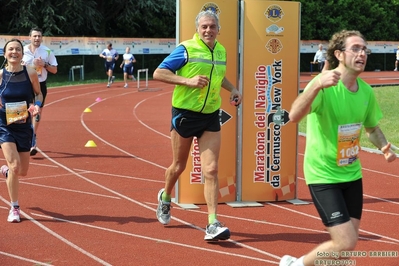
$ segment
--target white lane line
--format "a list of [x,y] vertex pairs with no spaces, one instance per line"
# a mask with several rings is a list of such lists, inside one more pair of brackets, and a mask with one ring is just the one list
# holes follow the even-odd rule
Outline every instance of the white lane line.
[[[84,128],[91,134],[96,138],[98,139],[107,145],[119,151],[124,154],[141,161],[152,165],[160,168],[166,170],[167,168],[151,161],[141,158],[122,149],[105,140],[88,128],[84,121],[83,117],[85,113],[83,112],[82,111],[81,118],[81,123]],[[128,92],[126,93],[120,94],[115,96],[103,99],[102,99],[101,103],[108,99],[119,97],[129,94],[136,93],[138,92]],[[92,104],[88,106],[91,107],[101,102],[95,102]]]
[[[50,229],[34,219],[26,213],[25,212],[21,210],[21,214],[36,225],[48,233],[61,241],[66,244],[85,255],[97,262],[102,264],[103,265],[110,266],[112,265],[103,260],[90,253],[76,245],[60,235]],[[0,196],[0,201],[1,199],[4,203],[9,204],[7,200]]]
[[[84,223],[77,222],[60,218],[34,213],[30,213],[34,216],[51,219],[53,220],[65,222],[77,225],[91,228],[123,235],[147,240],[155,242],[179,246],[192,249],[198,250],[225,255],[230,256],[238,257],[247,259],[276,264],[278,264],[278,262],[262,259],[250,256],[243,255],[235,253],[220,251],[213,249],[204,248],[199,246],[195,246],[181,243],[163,239],[155,238],[143,235],[135,234],[107,228]],[[239,245],[243,245],[241,243],[237,243]],[[273,257],[280,258],[275,256]]]
[[[268,222],[264,220],[258,220],[246,218],[235,216],[226,215],[222,214],[218,214],[218,217],[229,218],[229,219],[245,221],[250,222],[252,222],[256,224],[262,224],[292,229],[312,232],[317,233],[321,233],[328,234],[328,232],[324,230],[319,230],[310,228],[288,225],[280,223]],[[379,240],[362,237],[359,237],[359,239],[363,239],[363,240],[379,242],[383,243],[394,244],[396,245],[397,240],[393,240],[390,237],[385,237],[392,240],[392,241]],[[285,207],[281,207],[282,208],[298,214],[313,218],[317,220],[321,220],[319,217],[313,216],[306,213],[301,212],[293,210],[290,209]],[[180,210],[194,212],[198,213],[207,214],[207,212],[193,209],[186,209],[175,206],[172,208],[175,210]],[[272,203],[266,203],[266,204],[270,205],[281,208],[280,207],[279,205],[276,205]],[[156,205],[157,204],[147,202],[149,203],[146,204],[152,205]],[[378,236],[383,237],[382,235],[378,235]]]
[[90,170],[86,170],[74,168],[73,170],[80,171],[81,174],[92,174],[109,176],[114,177],[118,177],[135,180],[143,181],[147,182],[164,183],[164,180],[155,180],[146,178],[142,178],[131,176],[122,175],[116,174],[107,173],[103,172],[99,172]]
[[[102,185],[90,179],[83,176],[79,173],[74,172],[73,170],[65,166],[54,160],[48,156],[43,152],[42,151],[42,155],[47,159],[62,168],[80,178],[88,182],[109,192],[129,201],[149,210],[153,211],[155,214],[156,210],[156,209],[138,201],[128,197],[116,191]],[[277,258],[281,258],[277,256],[259,249],[257,249],[241,243],[239,243],[233,240],[228,240],[236,244],[258,252],[259,253],[272,257]],[[172,217],[172,219],[183,224],[198,230],[200,230],[204,232],[204,229],[194,225],[190,223],[175,217]]]
[[[373,236],[377,236],[394,242],[390,242],[382,240],[377,240],[370,238],[363,237],[359,237],[359,239],[363,239],[368,241],[372,241],[388,243],[393,244],[399,244],[399,239],[392,238],[388,236],[386,236],[376,233],[360,229],[359,231],[369,234]],[[279,208],[302,215],[309,217],[313,217],[314,219],[321,220],[319,217],[309,215],[309,214],[297,211],[272,203],[266,203],[269,205]]]
[[71,192],[76,193],[89,195],[101,197],[116,199],[121,199],[118,197],[95,193],[82,191],[80,190],[69,189],[57,187],[52,186],[44,185],[33,183],[22,181],[19,182],[25,184],[29,185],[36,186],[40,187],[53,189],[58,190]]
[[162,133],[149,126],[140,119],[138,117],[136,111],[141,104],[150,99],[172,93],[172,91],[169,92],[161,93],[148,98],[144,99],[135,105],[135,106],[133,110],[133,114],[137,121],[145,127],[150,130],[162,136],[170,139],[170,136]]
[[394,201],[378,197],[365,194],[363,194],[363,196],[375,199],[389,203],[395,204],[399,205],[399,202]]
[[399,216],[399,214],[397,213],[386,212],[373,210],[367,209],[363,209],[363,211],[376,213],[381,214],[388,215]]
[[5,256],[14,258],[19,260],[28,262],[33,263],[36,265],[45,266],[51,266],[54,264],[42,262],[26,258],[16,255],[13,254],[0,251],[0,255],[4,255]]

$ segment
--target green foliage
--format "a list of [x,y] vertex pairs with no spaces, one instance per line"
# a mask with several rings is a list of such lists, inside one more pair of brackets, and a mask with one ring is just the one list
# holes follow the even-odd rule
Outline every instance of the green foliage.
[[27,35],[30,29],[35,26],[42,28],[45,36],[91,36],[114,37],[135,37],[158,38],[169,38],[175,36],[175,0],[115,0],[111,1],[101,0],[97,1],[87,0],[61,0],[57,1],[49,0],[10,0],[2,5],[2,15],[0,18],[0,33],[11,35]]
[[301,40],[329,40],[332,34],[343,29],[355,29],[360,31],[365,35],[368,40],[379,41],[377,40],[396,41],[399,34],[399,27],[395,20],[399,11],[399,0],[382,0],[378,1],[372,0],[302,0],[296,2],[301,2]]

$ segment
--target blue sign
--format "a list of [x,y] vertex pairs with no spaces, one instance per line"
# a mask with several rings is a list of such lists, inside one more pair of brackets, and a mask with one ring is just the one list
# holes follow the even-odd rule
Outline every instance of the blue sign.
[[143,48],[143,53],[145,54],[149,54],[150,53],[150,49],[148,48]]
[[74,54],[79,54],[79,48],[71,48],[71,53]]

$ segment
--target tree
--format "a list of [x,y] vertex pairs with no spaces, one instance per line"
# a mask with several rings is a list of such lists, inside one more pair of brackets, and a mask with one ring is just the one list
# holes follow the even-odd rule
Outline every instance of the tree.
[[112,36],[119,37],[127,36],[155,38],[156,37],[160,38],[171,37],[175,35],[175,0],[115,0],[111,1],[103,0],[96,1],[88,0],[62,0],[58,1],[48,0],[9,0],[8,3],[3,4],[0,28],[0,33],[12,35],[27,34],[32,27],[36,26],[42,28],[45,36],[97,36],[108,37]]
[[399,10],[399,0],[379,0],[381,1],[368,0],[301,0],[301,39],[306,40],[328,40],[332,34],[342,29],[354,30],[358,30],[364,34],[368,40],[376,40],[396,41],[399,35],[399,27],[395,21]]

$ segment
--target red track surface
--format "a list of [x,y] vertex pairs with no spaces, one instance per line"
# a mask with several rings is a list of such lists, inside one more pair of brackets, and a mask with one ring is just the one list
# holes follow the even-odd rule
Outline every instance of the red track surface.
[[[20,181],[20,203],[23,213],[21,224],[10,224],[6,222],[9,206],[9,198],[4,180],[0,180],[0,265],[126,265],[278,265],[279,258],[286,253],[299,256],[313,248],[322,241],[329,239],[313,205],[293,205],[287,202],[265,203],[263,207],[243,208],[233,208],[221,203],[219,207],[219,219],[232,230],[231,240],[212,244],[204,242],[204,229],[207,219],[206,206],[196,210],[184,210],[175,205],[172,210],[173,220],[164,228],[155,217],[158,190],[163,187],[165,170],[171,159],[169,132],[171,86],[151,81],[149,87],[163,90],[138,92],[136,88],[123,89],[123,83],[117,82],[109,90],[102,84],[66,87],[50,89],[43,114],[43,119],[38,134],[38,146],[41,150],[31,161],[29,175]],[[399,184],[399,160],[388,165],[380,155],[362,151],[361,157],[364,168],[364,211],[357,251],[399,251],[399,231],[397,227],[399,208],[398,188]],[[310,202],[310,196],[303,179],[302,164],[305,139],[300,136],[298,160],[298,199]],[[353,259],[356,265],[399,265],[399,258],[375,258],[367,256]],[[371,83],[383,82],[383,72],[369,73],[377,76],[366,79]],[[89,140],[93,140],[98,147],[84,147]],[[387,83],[394,84],[397,80],[391,78]],[[399,73],[387,72],[395,78]],[[83,112],[88,107],[93,112]],[[311,78],[309,74],[300,79]]]

